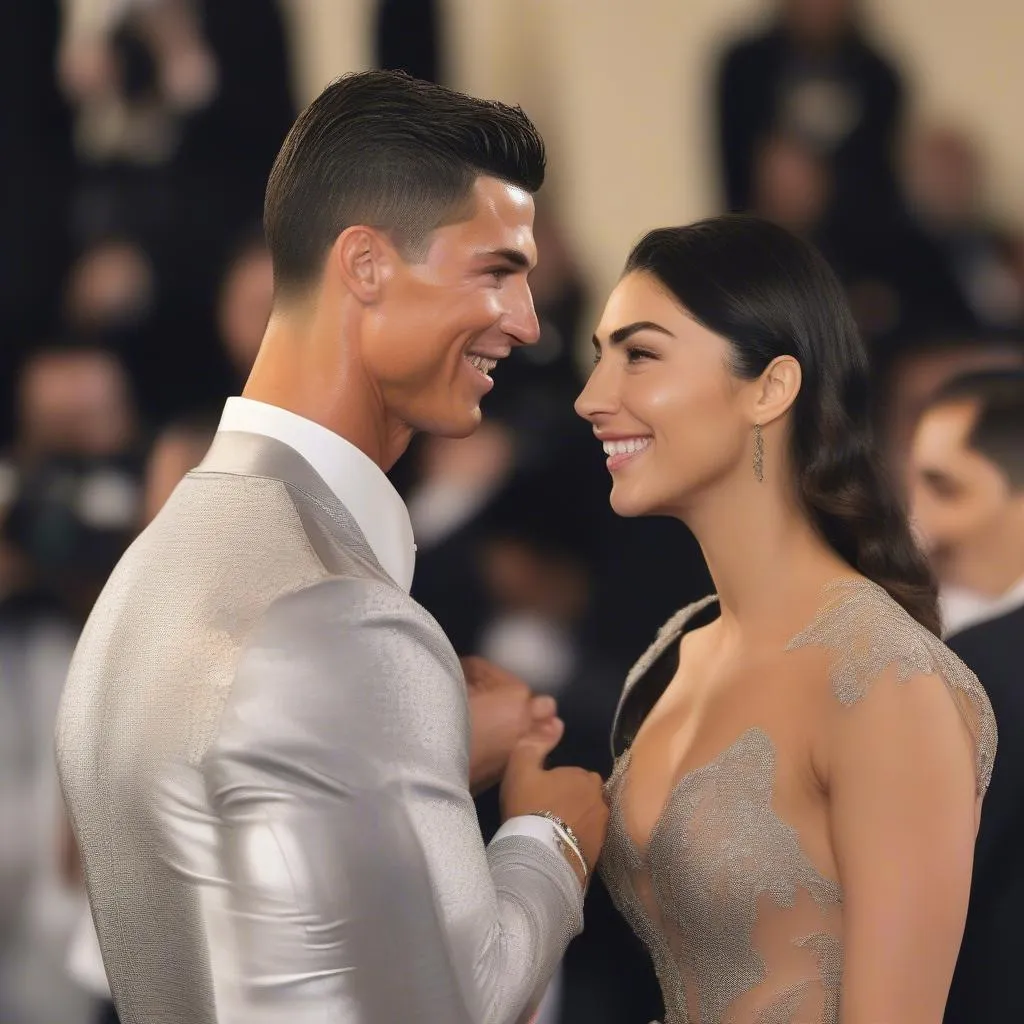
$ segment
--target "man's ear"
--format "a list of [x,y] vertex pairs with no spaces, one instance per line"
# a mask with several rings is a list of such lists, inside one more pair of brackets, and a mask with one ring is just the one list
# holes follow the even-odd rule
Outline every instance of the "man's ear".
[[348,228],[339,235],[332,249],[329,264],[347,291],[364,304],[371,305],[379,302],[384,287],[394,272],[398,255],[392,244],[381,232],[365,226],[358,225]]
[[771,362],[758,379],[755,386],[752,414],[753,421],[763,427],[784,415],[793,404],[800,390],[802,382],[802,371],[799,363],[793,356],[779,356]]

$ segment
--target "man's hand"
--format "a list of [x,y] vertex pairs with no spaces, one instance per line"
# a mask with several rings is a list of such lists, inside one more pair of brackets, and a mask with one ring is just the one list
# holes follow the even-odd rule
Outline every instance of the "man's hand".
[[511,751],[521,738],[545,723],[561,732],[561,722],[555,717],[557,708],[554,699],[546,696],[534,697],[526,684],[519,678],[482,658],[469,657],[461,659],[466,681],[471,721],[470,790],[475,796],[499,781],[504,773]]
[[598,860],[605,838],[610,811],[604,800],[602,776],[576,767],[544,768],[545,759],[560,739],[561,728],[554,729],[541,725],[517,742],[502,782],[501,801],[503,820],[544,811],[548,811],[564,821],[574,832],[580,844],[588,870],[584,872],[575,855],[566,852],[566,858],[585,886]]

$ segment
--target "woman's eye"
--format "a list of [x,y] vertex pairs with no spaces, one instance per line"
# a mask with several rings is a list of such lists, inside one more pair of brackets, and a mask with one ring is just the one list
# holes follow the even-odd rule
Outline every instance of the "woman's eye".
[[643,349],[632,346],[628,348],[626,353],[628,363],[634,363],[646,359],[652,359],[656,358],[653,353]]

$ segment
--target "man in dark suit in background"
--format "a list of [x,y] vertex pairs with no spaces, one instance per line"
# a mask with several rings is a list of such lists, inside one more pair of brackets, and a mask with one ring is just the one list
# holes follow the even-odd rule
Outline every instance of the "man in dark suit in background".
[[913,510],[915,523],[931,555],[941,584],[944,619],[949,645],[981,679],[991,699],[999,731],[999,748],[978,834],[968,920],[945,1014],[945,1024],[997,1024],[1024,1019],[1024,989],[1018,977],[1024,952],[1024,588],[1024,371],[1005,370],[960,377],[942,389],[920,419],[913,447]]

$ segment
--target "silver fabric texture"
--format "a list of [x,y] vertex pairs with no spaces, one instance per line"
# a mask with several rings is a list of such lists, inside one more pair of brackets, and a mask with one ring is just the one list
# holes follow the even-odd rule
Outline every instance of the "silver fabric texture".
[[97,604],[76,651],[58,718],[57,745],[61,781],[83,857],[90,901],[112,990],[124,1024],[372,1024],[402,1021],[503,1024],[528,1018],[571,937],[582,928],[582,896],[571,867],[536,840],[503,841],[485,851],[468,790],[468,717],[464,681],[455,653],[434,620],[383,572],[349,514],[296,452],[269,438],[222,432],[207,457],[123,558]]
[[[624,749],[606,786],[611,812],[609,832],[599,867],[614,902],[650,952],[662,991],[668,1024],[838,1024],[843,955],[841,887],[820,874],[802,850],[797,831],[779,817],[772,806],[776,780],[776,747],[764,729],[749,728],[714,760],[685,774],[675,785],[642,851],[626,828],[630,750]],[[922,672],[939,676],[954,699],[975,742],[977,786],[982,795],[991,775],[996,739],[994,715],[978,679],[947,648],[899,607],[882,589],[867,581],[855,581],[828,588],[822,610],[786,649],[820,645],[829,651],[830,681],[836,699],[847,706],[862,698],[879,675],[895,665],[897,682]],[[677,643],[689,620],[713,601],[713,596],[688,607],[671,619],[629,675],[620,705],[671,644]]]

